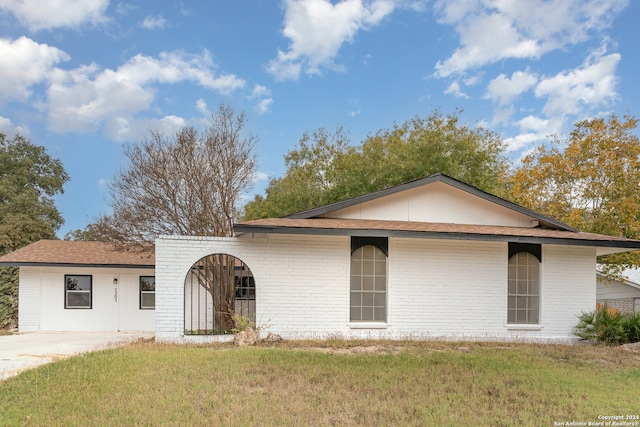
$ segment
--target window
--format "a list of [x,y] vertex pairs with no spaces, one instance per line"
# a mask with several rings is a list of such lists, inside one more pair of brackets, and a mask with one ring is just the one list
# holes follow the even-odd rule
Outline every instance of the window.
[[508,263],[508,310],[507,323],[512,324],[539,324],[539,319],[540,276],[540,261],[535,255],[529,252],[518,252],[510,256]]
[[350,290],[350,321],[355,322],[386,322],[386,282],[387,256],[385,252],[376,245],[367,244],[358,247],[352,252],[351,259]]
[[155,276],[140,276],[140,309],[155,309]]
[[242,271],[238,272],[238,269],[236,269],[235,282],[235,300],[255,300],[255,282],[253,277],[249,276],[243,275]]
[[92,275],[65,275],[65,309],[92,309]]

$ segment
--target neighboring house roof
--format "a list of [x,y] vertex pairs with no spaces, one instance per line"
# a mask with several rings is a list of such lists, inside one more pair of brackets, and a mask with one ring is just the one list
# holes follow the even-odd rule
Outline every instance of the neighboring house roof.
[[143,249],[139,246],[124,246],[101,242],[89,241],[41,240],[0,257],[0,265],[11,266],[71,266],[84,267],[89,266],[135,268],[155,268],[155,256],[152,244]]
[[[625,285],[638,289],[640,289],[640,268],[634,268],[625,269],[621,273],[622,278],[618,279],[613,279]],[[597,278],[603,281],[607,281],[611,279],[599,271],[597,271]]]
[[622,272],[623,276],[627,277],[628,281],[632,282],[638,286],[640,289],[640,268],[635,267],[637,268],[633,268],[627,269]]
[[306,219],[322,215],[379,198],[387,196],[435,182],[442,182],[463,191],[517,212],[530,216],[538,220],[543,227],[570,231],[577,231],[576,229],[553,218],[541,214],[481,190],[477,188],[443,174],[436,174],[388,188],[324,206],[288,215],[282,218]]

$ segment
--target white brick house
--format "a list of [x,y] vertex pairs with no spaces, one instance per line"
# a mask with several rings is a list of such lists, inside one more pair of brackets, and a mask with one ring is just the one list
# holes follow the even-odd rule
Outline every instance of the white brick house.
[[[267,331],[290,338],[355,337],[486,339],[573,340],[572,329],[580,312],[594,310],[596,297],[596,256],[640,248],[640,241],[579,232],[566,225],[442,175],[435,175],[392,188],[281,218],[267,219],[235,224],[235,238],[217,238],[186,236],[163,236],[156,240],[156,336],[160,341],[209,340],[208,332],[193,328],[195,312],[206,305],[195,301],[186,290],[190,273],[199,260],[212,254],[228,254],[241,261],[250,271],[254,286],[256,323]],[[210,318],[213,304],[201,310]]]
[[55,332],[82,331],[141,331],[150,332],[155,329],[155,302],[154,257],[152,248],[146,252],[134,251],[125,251],[103,242],[42,240],[0,257],[0,265],[19,267],[19,299],[18,327],[20,332],[50,331]]
[[[155,256],[121,251],[100,242],[42,241],[0,257],[0,265],[20,265],[19,331],[130,330],[155,331],[158,341],[210,341],[221,328],[221,315],[248,314],[260,328],[287,338],[361,337],[366,338],[433,338],[489,340],[502,339],[570,341],[579,313],[596,308],[596,256],[640,248],[640,241],[580,232],[564,224],[443,175],[434,175],[388,189],[281,218],[273,218],[234,224],[235,237],[161,236],[155,242]],[[214,284],[205,291],[202,283]]]

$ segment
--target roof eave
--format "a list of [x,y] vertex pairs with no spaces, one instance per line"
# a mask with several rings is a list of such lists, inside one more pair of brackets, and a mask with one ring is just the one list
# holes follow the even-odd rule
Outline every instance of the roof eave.
[[605,251],[599,255],[640,249],[640,242],[633,241],[599,240],[537,236],[521,236],[513,234],[488,234],[453,232],[441,232],[371,229],[347,228],[286,227],[284,227],[235,224],[235,230],[238,236],[243,233],[276,234],[295,234],[341,236],[393,237],[417,238],[451,240],[501,241],[528,243],[550,244],[599,247],[615,249],[613,251]]
[[154,269],[156,264],[110,264],[88,263],[74,263],[52,262],[12,262],[0,262],[0,266],[25,267],[29,266],[42,267],[69,267],[76,268],[80,267],[101,268],[113,268],[136,269]]

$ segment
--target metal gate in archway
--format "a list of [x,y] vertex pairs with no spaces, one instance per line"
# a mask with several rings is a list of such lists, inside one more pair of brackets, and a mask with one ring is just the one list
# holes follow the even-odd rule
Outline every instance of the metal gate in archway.
[[241,316],[254,322],[256,317],[255,282],[253,275],[247,265],[239,259],[231,255],[225,254],[213,254],[204,257],[197,261],[190,269],[185,280],[185,290],[184,294],[185,302],[185,335],[200,335],[232,333],[237,317]]

